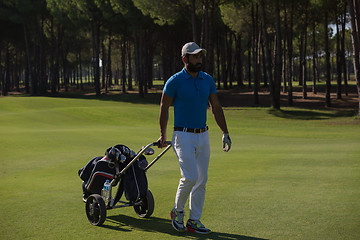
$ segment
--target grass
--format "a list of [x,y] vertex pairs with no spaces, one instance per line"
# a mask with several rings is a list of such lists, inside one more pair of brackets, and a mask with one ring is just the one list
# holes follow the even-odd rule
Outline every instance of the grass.
[[[107,147],[121,142],[136,150],[158,138],[158,106],[155,98],[150,101],[154,104],[147,104],[137,98],[127,102],[120,98],[82,99],[72,95],[65,98],[35,97],[0,97],[0,191],[1,195],[0,208],[0,239],[107,239],[112,238],[135,239],[339,239],[360,239],[360,147],[360,121],[349,114],[339,114],[333,111],[286,108],[280,111],[272,111],[266,108],[229,108],[225,110],[233,145],[230,153],[221,151],[221,134],[210,114],[208,120],[212,152],[206,198],[202,221],[215,232],[210,235],[202,236],[190,234],[179,234],[172,229],[169,219],[169,212],[173,205],[176,188],[180,176],[176,156],[170,151],[148,171],[149,187],[155,197],[155,210],[151,219],[139,219],[132,208],[127,208],[111,210],[103,227],[92,227],[87,220],[81,198],[81,181],[76,172],[94,156],[102,155]],[[172,116],[169,121],[172,126]]]

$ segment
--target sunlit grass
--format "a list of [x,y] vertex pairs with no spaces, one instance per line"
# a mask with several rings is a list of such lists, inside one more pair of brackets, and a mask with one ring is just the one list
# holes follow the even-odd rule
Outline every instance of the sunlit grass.
[[[123,143],[136,150],[158,138],[159,133],[158,118],[159,108],[157,104],[147,104],[136,98],[125,103],[122,98],[108,99],[85,99],[68,96],[66,98],[30,97],[12,97],[0,98],[0,191],[2,198],[0,205],[2,220],[0,224],[0,239],[107,239],[112,238],[143,239],[247,239],[251,238],[280,239],[358,239],[360,235],[360,206],[358,202],[360,195],[360,127],[358,118],[330,111],[285,108],[280,111],[271,111],[266,108],[227,108],[225,111],[233,144],[231,151],[226,153],[221,150],[221,133],[209,112],[208,119],[212,152],[204,211],[202,221],[215,232],[205,238],[187,234],[179,234],[172,229],[169,219],[169,212],[172,208],[180,173],[175,155],[170,151],[148,171],[149,187],[155,197],[155,211],[151,219],[139,219],[132,208],[110,210],[104,227],[93,227],[88,223],[81,198],[81,181],[76,172],[94,156],[103,155],[106,148],[117,143]],[[169,137],[171,136],[172,116],[169,121]],[[155,97],[151,102],[156,103]]]

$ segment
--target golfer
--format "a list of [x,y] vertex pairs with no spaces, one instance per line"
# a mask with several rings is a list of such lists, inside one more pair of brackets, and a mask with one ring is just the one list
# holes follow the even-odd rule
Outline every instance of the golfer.
[[[206,234],[212,232],[200,222],[205,198],[205,190],[208,174],[210,151],[208,128],[206,124],[208,103],[210,103],[211,109],[214,117],[223,134],[222,140],[224,151],[230,151],[231,143],[224,114],[216,93],[216,86],[213,78],[209,75],[201,70],[203,57],[206,53],[206,50],[201,48],[194,42],[189,42],[184,45],[182,49],[182,60],[184,64],[184,68],[179,72],[170,77],[165,84],[160,105],[160,112],[159,116],[160,130],[159,147],[165,147],[167,138],[167,125],[170,105],[174,104],[174,129],[172,141],[174,151],[179,161],[182,178],[180,180],[175,199],[175,205],[171,212],[172,226],[178,231],[187,231]],[[189,197],[189,217],[185,229],[184,222],[184,207]]]

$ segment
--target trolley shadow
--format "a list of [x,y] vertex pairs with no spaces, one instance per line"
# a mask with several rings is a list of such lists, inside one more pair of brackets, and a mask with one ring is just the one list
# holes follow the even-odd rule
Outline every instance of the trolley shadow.
[[218,232],[213,232],[206,235],[202,235],[194,233],[181,233],[177,232],[173,229],[171,225],[171,221],[168,219],[154,217],[138,219],[138,218],[125,215],[117,215],[113,216],[107,216],[107,223],[112,223],[112,225],[105,224],[100,227],[107,228],[113,230],[122,232],[141,231],[157,233],[167,234],[171,236],[180,236],[184,238],[192,239],[196,239],[231,240],[266,240],[266,239],[234,234]]

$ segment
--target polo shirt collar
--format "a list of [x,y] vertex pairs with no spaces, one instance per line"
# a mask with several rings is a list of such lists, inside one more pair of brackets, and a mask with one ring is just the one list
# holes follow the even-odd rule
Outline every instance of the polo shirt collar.
[[[186,79],[193,78],[186,70],[185,67],[183,67],[182,72],[185,76]],[[201,79],[199,78],[203,79],[204,77],[204,73],[201,71],[200,70],[197,78],[197,79]]]

